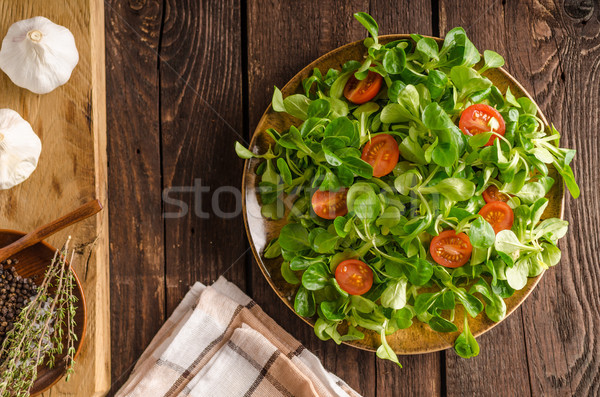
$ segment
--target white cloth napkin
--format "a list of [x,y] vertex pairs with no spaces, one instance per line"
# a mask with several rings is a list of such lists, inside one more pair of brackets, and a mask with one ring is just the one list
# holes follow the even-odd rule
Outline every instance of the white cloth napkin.
[[357,393],[335,375],[325,370],[318,358],[306,349],[264,312],[260,307],[233,284],[221,277],[211,286],[207,287],[200,283],[196,283],[160,330],[140,358],[129,379],[119,391],[116,396],[270,396],[337,396],[360,397]]

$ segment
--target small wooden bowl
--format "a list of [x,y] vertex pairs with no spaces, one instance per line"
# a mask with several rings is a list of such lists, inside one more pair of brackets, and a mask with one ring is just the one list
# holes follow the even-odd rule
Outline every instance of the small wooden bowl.
[[[285,218],[277,221],[267,220],[261,216],[261,207],[257,190],[259,179],[256,174],[256,169],[262,160],[253,158],[245,161],[243,180],[243,212],[247,234],[255,257],[260,269],[273,289],[285,304],[293,311],[293,302],[297,287],[286,282],[280,272],[282,258],[268,259],[263,256],[264,249],[271,240],[279,235],[279,231],[286,223]],[[434,331],[426,324],[416,320],[411,327],[398,331],[387,337],[388,343],[397,354],[421,354],[451,348],[462,329],[462,320],[456,320],[458,331],[451,333],[441,333]],[[314,68],[319,68],[324,75],[330,67],[340,69],[344,63],[350,60],[362,60],[367,52],[361,40],[338,48],[322,56],[308,65],[289,81],[281,90],[284,97],[302,92],[302,80],[310,76]],[[270,105],[260,120],[250,143],[250,150],[256,153],[264,153],[274,142],[265,130],[272,128],[281,131],[298,124],[298,120],[286,114],[275,112]],[[519,82],[503,69],[490,69],[484,74],[504,93],[509,86],[515,97],[527,97],[533,101],[532,97]],[[564,191],[563,179],[552,168],[550,174],[556,182],[547,196],[550,202],[542,218],[562,218],[563,213]],[[505,300],[507,307],[507,316],[511,314],[527,297],[533,290],[544,273],[529,279],[526,286]],[[343,343],[362,349],[375,351],[380,343],[379,334],[369,330],[363,330],[365,339]],[[469,319],[470,329],[474,336],[479,336],[498,324],[488,319],[482,312],[478,317]],[[408,34],[380,36],[380,42],[385,43],[395,40],[411,40]],[[457,319],[463,319],[462,306],[458,304],[455,315]],[[316,318],[308,318],[300,317],[313,327]],[[548,123],[538,106],[539,116],[548,129]],[[434,38],[439,43],[444,41],[439,38]]]
[[[16,271],[22,278],[31,278],[38,286],[43,280],[47,269],[51,263],[54,257],[56,249],[44,242],[40,242],[14,255],[11,259],[15,259],[19,262],[14,265]],[[67,347],[65,346],[63,354],[55,358],[55,365],[52,369],[42,364],[38,369],[38,375],[31,390],[31,396],[36,395],[45,391],[62,379],[66,372],[66,364],[63,359],[65,358]],[[75,318],[76,322],[76,327],[75,332],[78,339],[75,343],[76,352],[75,359],[79,355],[85,335],[86,323],[86,304],[82,286],[75,272],[73,270],[76,284],[74,293],[78,300]],[[3,247],[19,239],[25,234],[17,231],[0,229],[0,247]]]

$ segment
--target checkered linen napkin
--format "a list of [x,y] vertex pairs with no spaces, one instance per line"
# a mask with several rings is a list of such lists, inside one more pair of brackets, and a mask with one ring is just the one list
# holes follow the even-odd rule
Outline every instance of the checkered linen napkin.
[[207,287],[200,283],[196,283],[160,330],[139,360],[128,381],[118,392],[116,396],[209,396],[213,397],[238,396],[338,396],[361,397],[339,378],[325,370],[317,357],[307,350],[263,311],[260,307],[233,284],[221,277],[211,286]]

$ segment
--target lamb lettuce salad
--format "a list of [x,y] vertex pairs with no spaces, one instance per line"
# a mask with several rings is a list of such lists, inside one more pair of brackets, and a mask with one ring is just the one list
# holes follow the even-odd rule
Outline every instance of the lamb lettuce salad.
[[[484,75],[487,70],[503,66],[504,58],[491,50],[481,55],[460,27],[450,30],[441,45],[431,38],[413,34],[411,39],[380,43],[377,23],[366,13],[354,14],[370,35],[364,42],[368,54],[361,60],[348,60],[341,69],[316,70],[302,82],[302,92],[284,97],[276,87],[271,106],[300,120],[285,131],[267,130],[273,141],[266,153],[257,154],[236,143],[236,152],[241,159],[258,158],[263,160],[257,169],[262,215],[269,219],[287,218],[287,223],[262,254],[267,258],[282,258],[281,271],[286,282],[297,286],[293,309],[301,316],[317,318],[314,327],[317,337],[339,343],[363,338],[365,329],[378,333],[382,340],[376,356],[400,363],[385,337],[420,320],[437,333],[457,332],[463,326],[453,348],[463,358],[478,356],[479,347],[469,328],[469,319],[483,314],[496,323],[506,317],[506,299],[525,286],[529,277],[534,277],[560,261],[561,254],[556,242],[567,233],[568,222],[557,218],[541,219],[549,202],[546,196],[560,175],[574,199],[580,194],[570,164],[576,151],[559,147],[560,132],[545,126],[534,103],[526,97],[516,98],[509,88],[503,93]],[[455,316],[457,307],[462,305],[464,317]]]

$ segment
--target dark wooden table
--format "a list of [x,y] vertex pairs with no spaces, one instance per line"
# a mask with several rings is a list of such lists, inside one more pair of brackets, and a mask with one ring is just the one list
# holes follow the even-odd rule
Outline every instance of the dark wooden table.
[[[501,395],[511,396],[570,395],[600,395],[600,330],[599,201],[600,47],[600,6],[597,1],[460,1],[443,0],[409,1],[344,1],[132,0],[106,0],[106,19],[111,275],[112,366],[113,392],[124,382],[136,360],[194,281],[209,283],[223,275],[246,291],[275,319],[321,358],[326,366],[366,396]],[[516,312],[478,340],[482,351],[476,359],[463,360],[452,351],[401,357],[404,370],[376,358],[374,354],[319,340],[310,328],[284,306],[267,284],[250,255],[241,215],[227,219],[216,216],[215,210],[235,213],[238,200],[224,186],[240,187],[243,162],[234,155],[233,142],[248,140],[271,97],[273,84],[282,87],[297,71],[317,57],[341,45],[366,37],[363,29],[351,14],[366,10],[379,22],[381,34],[416,32],[439,37],[455,26],[463,26],[479,50],[492,49],[506,57],[506,67],[534,96],[546,115],[563,134],[562,144],[579,151],[573,165],[583,194],[579,200],[566,199],[565,216],[571,223],[570,233],[561,243],[563,258],[559,265],[548,272],[534,292]],[[182,208],[171,200],[176,199],[190,208],[186,216],[164,217]]]

